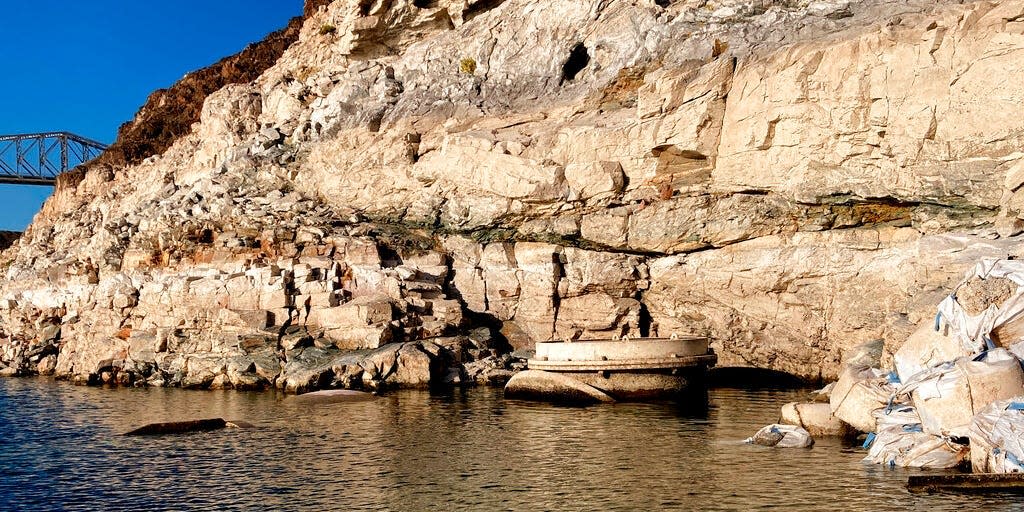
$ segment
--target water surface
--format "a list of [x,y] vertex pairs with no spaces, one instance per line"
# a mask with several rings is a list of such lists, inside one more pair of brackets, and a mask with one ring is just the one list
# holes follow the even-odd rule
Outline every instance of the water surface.
[[[804,391],[712,389],[707,405],[627,404],[569,407],[503,399],[500,389],[473,389],[448,393],[398,391],[372,401],[323,405],[291,403],[278,394],[164,389],[114,389],[79,387],[44,379],[0,379],[0,508],[18,510],[192,510],[752,510],[1024,510],[1013,495],[963,496],[954,494],[914,495],[904,489],[909,471],[862,464],[863,451],[834,440],[819,441],[813,449],[775,449],[744,445],[740,441],[777,417],[780,405],[804,397]],[[155,437],[127,437],[119,435],[145,423],[212,417],[246,420],[257,428]]]

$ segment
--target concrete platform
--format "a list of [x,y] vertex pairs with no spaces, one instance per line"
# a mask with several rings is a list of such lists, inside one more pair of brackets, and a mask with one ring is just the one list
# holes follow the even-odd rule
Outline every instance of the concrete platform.
[[[542,342],[536,344],[536,356],[527,362],[529,370],[556,374],[575,381],[589,389],[595,389],[617,400],[639,400],[676,397],[690,389],[704,387],[707,368],[717,363],[717,356],[709,350],[709,338],[688,336],[671,338],[639,338],[623,340],[580,340],[561,342]],[[523,395],[533,384],[529,379],[519,379],[515,392]],[[536,394],[550,396],[557,394],[537,384]]]
[[688,336],[675,338],[637,338],[622,340],[582,340],[536,343],[536,354],[530,364],[561,364],[571,362],[585,362],[610,361],[617,362],[650,360],[655,361],[668,361],[709,355],[709,338]]

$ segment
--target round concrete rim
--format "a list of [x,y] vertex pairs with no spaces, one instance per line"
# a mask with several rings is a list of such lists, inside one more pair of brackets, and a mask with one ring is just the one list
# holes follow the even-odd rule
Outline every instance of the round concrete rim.
[[551,371],[606,371],[629,370],[649,370],[683,368],[710,367],[717,363],[717,355],[713,354],[673,357],[667,358],[654,358],[623,360],[605,360],[601,361],[591,360],[570,361],[560,360],[545,360],[531,359],[527,361],[527,367],[531,369]]

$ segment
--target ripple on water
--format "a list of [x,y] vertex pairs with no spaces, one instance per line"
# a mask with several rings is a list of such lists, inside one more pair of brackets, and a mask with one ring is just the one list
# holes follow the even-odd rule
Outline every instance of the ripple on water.
[[[861,464],[863,451],[824,439],[811,449],[783,450],[744,445],[739,441],[777,418],[781,404],[802,398],[803,392],[770,390],[711,390],[707,404],[621,404],[569,407],[503,399],[499,390],[479,389],[444,394],[397,392],[372,401],[323,405],[290,403],[274,393],[256,393],[86,388],[40,379],[0,379],[0,497],[14,510],[185,509],[333,510],[337,509],[416,510],[436,509],[555,510],[725,510],[780,509],[789,510],[1024,509],[1007,497],[967,497],[956,495],[911,495],[903,488],[909,472]],[[119,434],[146,423],[208,417],[245,419],[257,428],[156,437],[124,437]]]

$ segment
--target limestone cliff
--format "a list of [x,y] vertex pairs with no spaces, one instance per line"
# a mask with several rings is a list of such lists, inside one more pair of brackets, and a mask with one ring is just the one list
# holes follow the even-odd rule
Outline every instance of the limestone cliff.
[[[711,334],[722,365],[767,367],[810,379],[833,378],[844,349],[881,337],[891,352],[928,316],[947,289],[977,258],[1018,256],[1023,204],[1024,79],[1024,2],[693,0],[337,0],[309,3],[297,41],[253,81],[227,85],[206,97],[197,124],[160,154],[131,165],[96,168],[58,191],[17,244],[2,254],[7,279],[0,286],[0,361],[10,373],[50,372],[80,380],[160,385],[307,388],[325,386],[418,385],[430,380],[473,378],[485,358],[492,373],[508,367],[496,354],[550,338],[679,332]],[[459,337],[476,324],[500,328],[505,340],[481,332]]]

